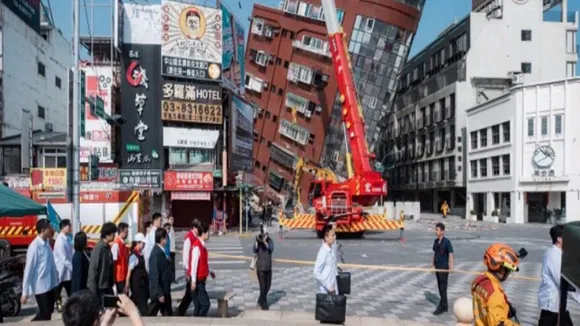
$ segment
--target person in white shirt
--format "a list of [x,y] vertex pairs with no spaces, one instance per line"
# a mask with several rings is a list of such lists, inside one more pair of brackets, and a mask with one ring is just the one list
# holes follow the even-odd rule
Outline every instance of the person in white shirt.
[[[554,245],[546,251],[543,257],[541,273],[541,283],[538,292],[538,302],[541,313],[539,321],[539,326],[554,326],[558,325],[558,321],[560,297],[560,288],[562,256],[562,246],[563,244],[562,237],[564,229],[564,225],[555,225],[550,230],[550,236]],[[561,316],[559,326],[572,326],[573,324],[568,310],[565,315]],[[575,292],[570,292],[570,296],[580,304],[580,295]]]
[[61,311],[62,303],[61,293],[63,288],[66,289],[67,297],[71,296],[72,265],[73,249],[69,239],[72,229],[71,221],[68,219],[63,219],[60,223],[60,231],[55,242],[53,253],[59,279],[59,284],[55,291],[55,298],[57,309],[57,311]]
[[27,250],[26,261],[23,280],[23,285],[21,300],[21,304],[26,304],[30,295],[34,295],[39,308],[39,311],[32,321],[51,320],[51,316],[54,309],[54,290],[58,285],[58,274],[52,251],[49,244],[49,239],[53,236],[54,231],[47,219],[38,219],[36,226],[38,235],[32,242]]
[[155,231],[161,227],[162,217],[161,213],[154,213],[152,216],[152,226],[146,235],[146,242],[144,250],[144,257],[145,259],[146,269],[149,273],[149,260],[152,251],[155,246]]
[[184,238],[183,246],[182,251],[182,265],[184,269],[185,275],[186,284],[185,293],[176,311],[175,316],[184,316],[188,308],[192,301],[191,280],[191,252],[193,248],[193,244],[199,235],[200,222],[196,217],[192,222],[190,231],[187,232]]
[[194,303],[194,317],[207,317],[210,307],[210,300],[206,290],[206,281],[208,276],[215,280],[215,273],[209,269],[208,251],[205,244],[209,239],[209,224],[202,222],[199,225],[199,235],[192,244],[193,248],[191,252],[191,286],[192,296]]
[[323,228],[324,240],[318,253],[313,273],[316,280],[316,282],[318,293],[327,294],[338,294],[337,279],[338,271],[335,241],[336,241],[335,224],[331,225],[327,225]]

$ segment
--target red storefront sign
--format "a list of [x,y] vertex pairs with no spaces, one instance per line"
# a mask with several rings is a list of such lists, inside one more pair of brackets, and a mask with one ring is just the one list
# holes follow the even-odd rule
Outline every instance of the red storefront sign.
[[171,200],[194,200],[205,201],[209,201],[212,195],[208,192],[171,192]]
[[198,172],[164,171],[164,189],[170,191],[213,191],[213,172]]

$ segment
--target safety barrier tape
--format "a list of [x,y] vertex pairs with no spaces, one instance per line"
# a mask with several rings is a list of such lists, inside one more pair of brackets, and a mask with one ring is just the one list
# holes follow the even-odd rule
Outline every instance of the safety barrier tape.
[[5,227],[0,227],[0,236],[7,237],[18,237],[23,236],[36,235],[36,227],[32,227],[28,226],[27,227],[21,226],[3,226]]
[[[460,270],[454,269],[450,271],[448,270],[429,268],[412,267],[389,265],[374,265],[354,264],[344,263],[342,264],[337,264],[342,268],[355,268],[373,270],[382,270],[399,271],[431,273],[438,272],[448,272],[456,274],[460,274],[481,275],[483,272]],[[290,264],[301,265],[315,265],[314,261],[295,260],[287,259],[281,259],[272,259],[273,262]],[[241,256],[216,253],[210,253],[211,257],[244,260],[252,261],[253,257]],[[512,274],[509,279],[514,279],[530,281],[539,282],[540,278],[535,277],[521,276]]]

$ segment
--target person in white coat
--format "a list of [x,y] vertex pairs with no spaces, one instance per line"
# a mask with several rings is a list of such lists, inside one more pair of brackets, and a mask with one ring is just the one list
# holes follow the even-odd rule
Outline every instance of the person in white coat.
[[59,283],[55,291],[55,300],[57,309],[60,313],[62,306],[62,301],[61,294],[63,287],[66,291],[67,297],[71,295],[72,265],[73,249],[69,239],[72,229],[71,221],[68,219],[63,219],[60,223],[60,232],[57,237],[54,245],[53,254],[57,270]]
[[162,219],[162,215],[159,213],[154,213],[152,216],[152,227],[148,232],[146,236],[146,240],[145,244],[144,253],[145,263],[147,272],[149,272],[149,258],[153,249],[156,245],[155,240],[155,233],[157,229],[161,227]]
[[317,293],[328,294],[339,294],[337,285],[338,265],[337,267],[338,262],[335,243],[336,241],[335,224],[331,225],[326,225],[323,229],[324,239],[319,251],[317,257],[314,269],[314,276],[316,280],[317,289]]

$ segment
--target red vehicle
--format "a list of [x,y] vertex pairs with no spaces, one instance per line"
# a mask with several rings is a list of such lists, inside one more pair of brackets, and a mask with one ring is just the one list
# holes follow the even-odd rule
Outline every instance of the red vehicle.
[[344,182],[338,182],[324,178],[319,178],[312,182],[309,193],[316,213],[314,217],[309,214],[297,214],[294,219],[280,219],[283,225],[290,228],[309,228],[314,227],[318,232],[319,237],[324,226],[331,222],[336,223],[338,232],[362,234],[365,230],[389,230],[403,227],[403,222],[386,221],[384,214],[369,215],[364,212],[364,207],[372,206],[383,196],[387,195],[387,183],[382,178],[380,173],[374,170],[371,162],[375,159],[375,155],[369,152],[366,138],[364,118],[357,96],[344,34],[337,18],[335,5],[333,0],[322,0],[334,70],[342,107],[342,118],[347,141],[346,161],[348,177]]
[[21,217],[0,217],[0,238],[9,242],[12,249],[25,249],[33,241],[36,236],[36,228],[37,216],[25,216]]

